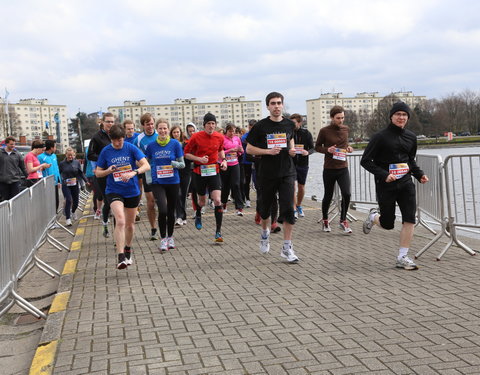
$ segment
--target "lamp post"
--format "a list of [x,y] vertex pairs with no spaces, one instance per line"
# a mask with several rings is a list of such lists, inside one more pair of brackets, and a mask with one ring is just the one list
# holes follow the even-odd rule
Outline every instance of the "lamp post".
[[8,109],[8,99],[9,93],[6,87],[5,90],[5,101],[4,99],[5,109],[6,128],[7,136],[8,136],[12,135],[12,131],[11,126]]
[[81,124],[81,116],[80,107],[77,114],[78,122],[78,129],[80,141],[81,148],[81,152],[84,153],[84,149],[82,133]]

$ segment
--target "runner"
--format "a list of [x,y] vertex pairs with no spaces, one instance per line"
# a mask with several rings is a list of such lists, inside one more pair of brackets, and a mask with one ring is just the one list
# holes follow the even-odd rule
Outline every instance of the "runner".
[[55,196],[56,208],[55,212],[57,212],[59,207],[59,189],[62,185],[61,179],[59,171],[59,167],[56,154],[56,142],[53,140],[45,140],[45,151],[37,157],[40,163],[45,163],[50,164],[50,167],[45,169],[42,172],[44,178],[50,175],[54,175]]
[[[175,215],[176,219],[175,226],[182,226],[187,224],[186,201],[188,193],[191,180],[191,167],[192,161],[184,159],[185,167],[178,170],[179,174],[180,182],[179,194],[178,197],[175,211]],[[175,139],[182,144],[182,154],[183,156],[183,148],[185,147],[187,140],[180,126],[172,126],[170,130],[170,138]]]
[[79,199],[79,190],[80,179],[86,182],[88,182],[82,170],[82,167],[78,160],[75,159],[75,151],[69,146],[65,151],[65,158],[59,165],[59,171],[62,183],[62,192],[65,199],[64,212],[67,227],[72,225],[72,220],[77,220],[76,211],[78,207]]
[[253,162],[254,158],[250,156],[246,153],[246,149],[247,145],[246,139],[251,129],[256,122],[256,120],[252,119],[248,121],[248,131],[242,135],[241,139],[244,152],[242,156],[241,168],[243,169],[243,174],[244,176],[242,190],[242,198],[245,203],[245,208],[251,208],[250,193],[250,187],[252,180],[252,172]]
[[417,139],[414,133],[405,128],[410,117],[410,108],[404,102],[396,102],[390,110],[390,124],[384,129],[373,135],[362,156],[361,165],[375,176],[376,190],[380,213],[375,209],[371,209],[369,214],[363,225],[363,231],[367,235],[375,224],[385,229],[393,229],[395,220],[395,207],[397,202],[402,215],[402,228],[400,234],[400,246],[395,267],[407,270],[414,270],[418,269],[417,265],[407,256],[414,232],[416,205],[416,197],[415,186],[412,180],[413,175],[422,185],[430,180],[418,166],[415,160],[417,148]]
[[[98,158],[95,173],[98,178],[105,178],[107,179],[105,192],[115,218],[116,223],[114,231],[114,237],[118,255],[117,269],[123,269],[133,263],[132,249],[131,247],[134,234],[135,224],[135,216],[140,197],[140,191],[138,187],[137,174],[149,171],[150,167],[143,153],[136,147],[124,141],[125,133],[123,126],[119,125],[113,125],[109,132],[112,143],[104,148],[101,152]],[[138,163],[139,168],[135,169]]]
[[296,170],[296,180],[297,182],[296,187],[297,193],[294,197],[295,207],[296,207],[295,214],[296,217],[305,217],[302,206],[302,202],[305,194],[305,187],[309,166],[309,157],[315,150],[311,133],[306,129],[302,127],[303,119],[301,115],[297,113],[290,115],[290,119],[295,123],[294,139],[296,154],[294,158],[294,162]]
[[[111,112],[103,113],[100,128],[94,135],[91,140],[88,147],[87,159],[92,162],[92,167],[95,171],[97,161],[100,153],[103,149],[105,147],[111,143],[109,135],[109,131],[115,122],[115,117]],[[98,200],[104,204],[99,204],[102,208],[102,213],[103,235],[106,239],[110,236],[108,226],[110,211],[110,206],[108,201],[105,197],[106,182],[107,178],[106,177],[102,178],[95,176],[93,180],[94,184],[94,187],[98,194]],[[98,210],[94,216],[98,217]]]
[[350,202],[351,192],[351,185],[347,159],[347,153],[353,152],[353,148],[348,145],[348,135],[349,127],[343,124],[345,116],[343,107],[339,106],[333,106],[330,111],[331,124],[321,129],[317,138],[315,147],[316,151],[325,154],[324,161],[323,181],[324,183],[324,196],[322,202],[322,224],[324,232],[330,232],[331,229],[328,218],[329,208],[333,197],[335,182],[339,185],[342,197],[340,212],[340,216],[339,227],[347,234],[351,234],[352,230],[349,225],[347,218],[347,213]]
[[243,216],[243,207],[244,205],[241,194],[240,173],[240,168],[239,159],[243,153],[243,149],[240,138],[235,135],[235,125],[228,123],[225,129],[224,143],[223,145],[227,163],[227,169],[220,172],[222,183],[221,199],[224,211],[226,211],[228,199],[231,191],[234,202],[237,216]]
[[198,230],[202,229],[201,209],[205,205],[207,197],[207,187],[213,200],[216,224],[215,238],[215,242],[222,243],[223,239],[221,232],[222,221],[223,217],[223,210],[221,202],[221,183],[219,170],[226,170],[227,164],[223,148],[224,138],[222,134],[215,132],[216,124],[216,118],[212,113],[207,113],[204,117],[203,121],[204,131],[194,133],[185,148],[185,157],[194,162],[194,166],[192,178],[198,195],[198,205],[196,210],[195,225]]
[[296,155],[294,145],[293,134],[295,126],[293,122],[282,115],[283,109],[283,95],[277,92],[272,92],[266,96],[266,103],[270,116],[257,122],[250,132],[247,138],[247,153],[254,155],[261,155],[257,172],[257,184],[260,191],[259,208],[262,229],[260,245],[260,251],[265,254],[270,250],[269,235],[269,218],[273,199],[278,191],[280,213],[277,221],[283,223],[284,243],[280,255],[292,263],[298,262],[299,258],[294,253],[292,242],[292,234],[295,221],[293,203],[295,176],[295,167],[292,159]]
[[158,135],[157,140],[149,144],[146,150],[146,154],[151,166],[152,191],[158,208],[158,225],[161,237],[161,242],[159,248],[160,251],[167,251],[175,248],[175,244],[173,236],[175,220],[175,211],[179,193],[180,179],[178,170],[185,168],[182,147],[179,141],[170,137],[168,120],[164,119],[159,119],[156,123],[156,128]]
[[135,132],[135,125],[133,121],[129,119],[127,119],[123,121],[123,125],[125,129],[126,133],[125,142],[127,142],[133,144],[135,143],[137,137],[140,133]]
[[[134,143],[145,155],[147,145],[152,142],[156,141],[158,135],[155,129],[155,121],[153,117],[150,113],[146,113],[141,116],[140,121],[144,131],[138,135]],[[147,215],[151,228],[150,240],[154,241],[158,239],[157,234],[156,223],[155,200],[152,191],[151,185],[143,174],[140,174],[138,178],[141,180],[143,189],[144,190],[147,202]]]

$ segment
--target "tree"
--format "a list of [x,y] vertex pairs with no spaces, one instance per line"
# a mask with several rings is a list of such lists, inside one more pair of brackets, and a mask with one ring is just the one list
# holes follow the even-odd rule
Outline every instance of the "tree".
[[365,132],[368,137],[379,131],[385,127],[390,121],[389,113],[392,106],[395,102],[399,101],[398,97],[392,94],[389,94],[380,100],[378,104],[377,108],[373,113],[371,118],[366,125]]
[[358,117],[356,113],[354,111],[350,110],[345,110],[344,115],[345,113],[345,118],[344,122],[349,128],[349,137],[352,138],[356,138],[357,136],[359,124],[358,126]]

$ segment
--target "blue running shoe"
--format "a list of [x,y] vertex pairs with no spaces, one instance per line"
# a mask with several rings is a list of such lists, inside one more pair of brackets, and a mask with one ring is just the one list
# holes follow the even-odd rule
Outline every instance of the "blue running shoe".
[[222,236],[220,232],[216,232],[215,237],[215,242],[218,243],[223,243],[224,241]]
[[297,206],[297,210],[299,218],[300,217],[305,217],[305,216],[302,206]]
[[202,227],[202,223],[201,216],[196,216],[195,219],[195,226],[197,230],[201,230],[203,226]]

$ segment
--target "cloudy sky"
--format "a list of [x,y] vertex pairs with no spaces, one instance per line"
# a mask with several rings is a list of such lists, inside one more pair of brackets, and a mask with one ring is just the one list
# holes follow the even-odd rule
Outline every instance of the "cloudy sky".
[[285,0],[281,1],[261,0],[226,1],[214,0],[96,0],[21,0],[13,1],[1,0],[2,28],[0,47],[0,97],[8,90],[10,103],[26,98],[48,98],[51,104],[66,104],[71,115],[78,111],[93,112],[131,100],[145,99],[149,104],[167,104],[178,98],[195,98],[199,101],[221,101],[224,96],[244,96],[248,99],[262,100],[269,91],[282,91],[289,112],[306,113],[305,100],[319,97],[320,93],[341,92],[346,96],[375,91],[382,95],[403,90],[433,98],[440,98],[469,89],[478,92],[480,88],[480,2],[473,0],[405,0],[401,1],[379,0]]

